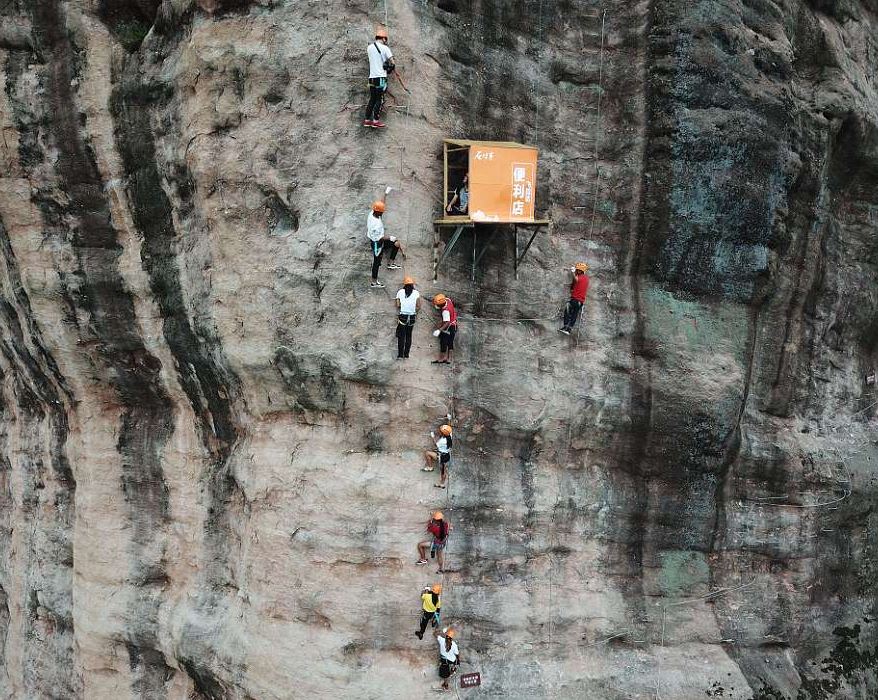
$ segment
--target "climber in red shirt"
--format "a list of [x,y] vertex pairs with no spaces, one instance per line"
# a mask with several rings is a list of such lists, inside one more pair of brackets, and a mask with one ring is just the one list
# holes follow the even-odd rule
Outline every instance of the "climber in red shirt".
[[590,281],[587,272],[589,268],[587,264],[583,262],[577,262],[571,270],[573,277],[570,287],[570,298],[565,307],[564,314],[564,322],[560,332],[569,335],[578,319],[583,305],[585,301]]
[[431,557],[436,557],[439,568],[436,573],[444,573],[444,551],[448,537],[452,528],[450,523],[444,519],[444,514],[440,511],[436,511],[432,516],[425,529],[431,537],[431,539],[419,542],[417,546],[419,557],[417,564],[422,565],[427,564],[426,552],[429,547],[431,553]]

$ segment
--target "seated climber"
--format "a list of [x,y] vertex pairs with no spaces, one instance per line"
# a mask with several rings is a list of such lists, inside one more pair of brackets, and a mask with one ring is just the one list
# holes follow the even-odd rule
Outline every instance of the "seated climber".
[[456,633],[454,629],[446,628],[441,631],[437,631],[436,634],[439,650],[439,666],[438,671],[442,682],[440,689],[445,691],[449,690],[449,680],[450,676],[457,672],[458,667],[462,660],[459,652],[457,643],[454,640]]
[[438,358],[431,364],[451,364],[453,359],[454,341],[457,331],[458,321],[457,314],[452,300],[440,292],[433,299],[434,308],[440,311],[440,320],[433,332],[434,337],[439,337],[440,351]]
[[386,234],[382,217],[386,210],[386,197],[393,188],[387,187],[381,200],[376,200],[367,216],[367,236],[369,240],[372,255],[371,288],[384,288],[383,284],[378,281],[378,274],[383,254],[389,250],[388,261],[387,270],[400,269],[399,265],[395,263],[396,255],[402,251],[401,243],[394,237]]
[[589,268],[587,264],[583,262],[577,262],[571,270],[573,277],[570,287],[570,298],[565,306],[563,326],[559,331],[566,335],[570,334],[579,317],[583,305],[585,301],[590,281],[587,272]]
[[415,289],[415,280],[408,276],[403,279],[403,286],[396,295],[396,304],[398,314],[396,332],[398,344],[398,359],[409,358],[412,341],[412,333],[416,318],[416,314],[420,310],[421,302],[419,291]]
[[442,583],[437,583],[423,589],[421,596],[422,606],[422,614],[420,624],[420,629],[415,634],[419,639],[423,639],[424,633],[428,624],[431,624],[434,628],[438,626],[441,612],[441,601]]
[[[434,485],[438,488],[446,488],[447,475],[450,463],[452,444],[452,430],[451,426],[447,424],[442,424],[439,429],[440,437],[435,443],[436,447],[435,451],[431,450],[424,452],[426,466],[422,470],[429,472],[434,471],[436,462],[440,462],[440,482]],[[431,438],[436,439],[436,433],[430,432]]]
[[439,567],[437,573],[444,573],[444,552],[450,532],[452,528],[451,524],[446,521],[441,511],[436,511],[427,525],[425,529],[431,536],[430,540],[422,541],[418,543],[417,547],[419,555],[418,565],[423,565],[427,564],[426,552],[429,547],[432,556],[436,558]]
[[374,128],[384,128],[387,126],[379,119],[387,86],[388,75],[395,70],[393,54],[388,45],[388,33],[386,28],[379,26],[375,32],[375,40],[367,46],[367,54],[369,62],[369,81],[370,97],[362,126]]
[[452,199],[446,208],[446,212],[450,214],[458,214],[465,215],[468,211],[469,192],[468,187],[468,173],[465,174],[461,183],[457,189]]

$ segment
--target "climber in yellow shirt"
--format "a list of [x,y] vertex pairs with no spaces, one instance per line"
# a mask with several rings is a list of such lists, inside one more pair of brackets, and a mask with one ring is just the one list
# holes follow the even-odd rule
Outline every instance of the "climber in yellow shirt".
[[422,614],[420,624],[420,629],[415,633],[418,638],[422,639],[427,626],[431,621],[434,628],[438,626],[440,614],[442,585],[437,583],[429,587],[424,588],[421,596],[422,604]]

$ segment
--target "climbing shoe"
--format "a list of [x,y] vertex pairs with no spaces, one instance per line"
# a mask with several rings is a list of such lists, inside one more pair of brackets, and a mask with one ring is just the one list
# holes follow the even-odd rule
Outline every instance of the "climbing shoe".
[[423,634],[420,632],[416,632],[415,634],[418,638],[418,639],[422,640],[423,638]]
[[384,288],[384,287],[383,283],[377,282],[373,282],[371,283],[370,284],[370,288]]
[[569,336],[571,331],[565,328],[561,328],[563,329],[559,329],[559,332]]
[[362,126],[367,127],[374,127],[374,121],[372,120],[366,119],[362,121]]
[[393,263],[389,264],[388,263],[387,269],[390,270],[394,270],[403,269],[400,265]]
[[386,124],[380,121],[381,120],[377,120],[372,122],[371,126],[374,128],[386,128]]

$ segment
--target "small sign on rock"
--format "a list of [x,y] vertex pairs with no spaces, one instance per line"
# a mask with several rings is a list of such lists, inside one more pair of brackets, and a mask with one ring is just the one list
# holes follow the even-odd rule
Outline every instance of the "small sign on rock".
[[480,672],[474,672],[472,673],[462,674],[460,677],[460,688],[470,688],[480,686],[481,683]]

